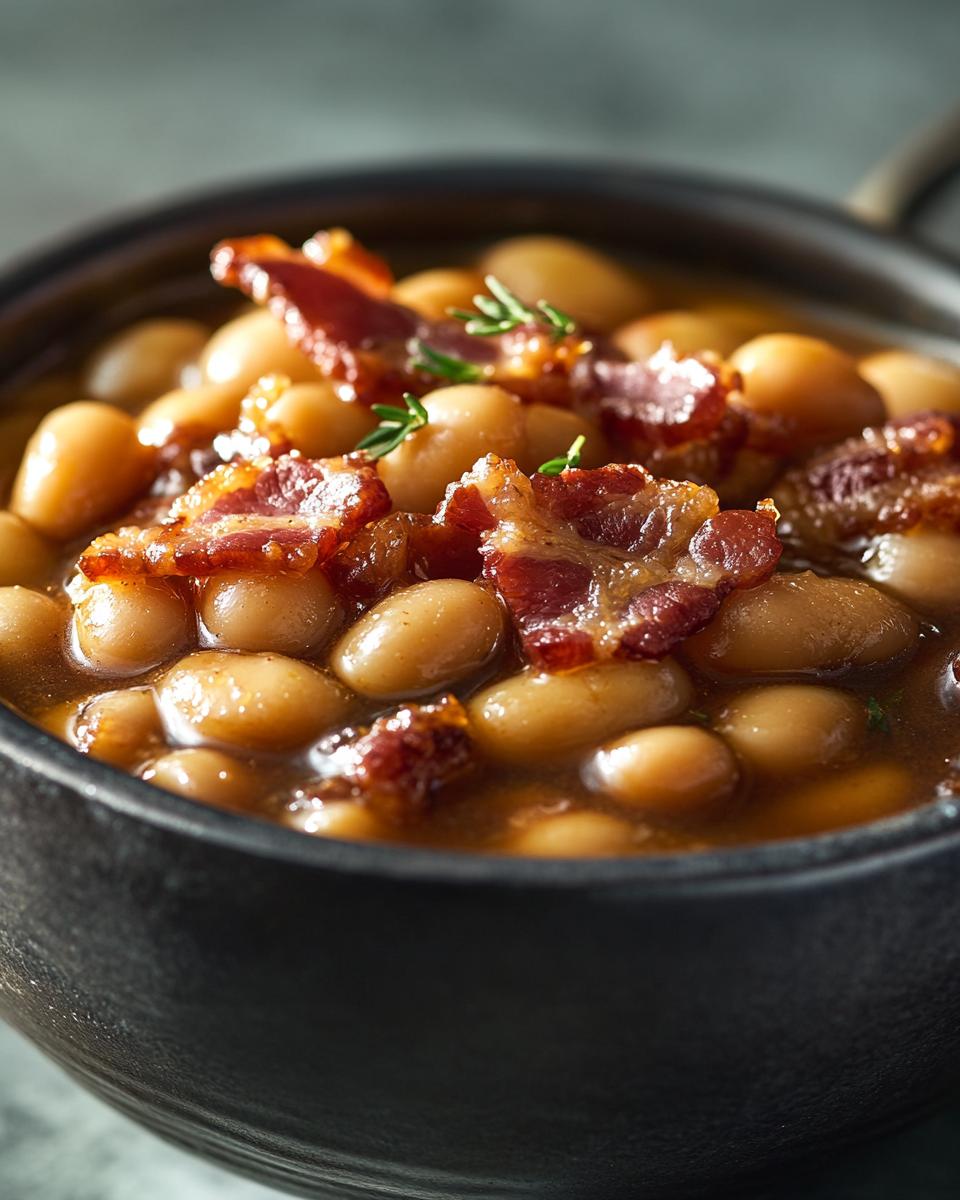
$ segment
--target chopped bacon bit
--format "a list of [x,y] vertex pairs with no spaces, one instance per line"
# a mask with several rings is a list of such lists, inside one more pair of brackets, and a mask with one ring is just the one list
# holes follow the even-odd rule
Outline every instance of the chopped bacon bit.
[[767,501],[756,511],[719,511],[716,493],[707,487],[654,478],[642,466],[616,465],[594,470],[567,470],[556,476],[524,476],[513,462],[489,455],[449,489],[437,518],[480,535],[485,577],[493,582],[512,615],[528,660],[547,670],[566,669],[603,658],[659,658],[708,622],[724,596],[736,588],[756,586],[773,572],[782,550],[775,531],[777,510]]
[[854,543],[891,531],[902,532],[922,524],[947,531],[960,531],[960,418],[944,414],[928,413],[892,421],[880,427],[866,429],[860,437],[847,440],[788,473],[774,493],[783,514],[786,535],[812,547]]
[[[690,555],[699,566],[707,569],[711,566],[720,569],[724,578],[738,577],[737,587],[746,588],[756,586],[769,577],[771,556],[775,564],[782,552],[776,530],[779,513],[771,500],[762,500],[757,507],[757,512],[738,510],[727,510],[706,521],[694,535],[689,544]],[[768,520],[758,520],[758,516],[766,516]]]
[[[720,488],[737,487],[737,479],[746,456],[755,453],[748,448],[751,433],[750,426],[741,411],[729,406],[720,423],[708,434],[698,439],[676,445],[655,445],[632,440],[628,442],[635,460],[640,461],[654,474],[661,477],[690,480]],[[780,460],[767,456],[771,466],[767,476],[772,476]],[[744,494],[754,494],[748,487]]]
[[79,560],[80,570],[90,579],[145,575],[203,576],[230,570],[302,573],[331,556],[341,544],[370,521],[384,514],[390,508],[390,498],[373,465],[355,457],[315,460],[286,456],[220,465],[175,501],[167,523],[146,528],[126,527],[96,539]]
[[490,340],[495,352],[492,373],[496,381],[526,401],[568,407],[574,404],[589,390],[585,385],[587,377],[580,365],[596,358],[595,343],[579,334],[567,335],[557,340],[538,325],[521,325],[510,331]]
[[422,320],[412,311],[361,289],[351,278],[315,264],[305,254],[272,237],[260,236],[221,242],[212,253],[211,270],[216,281],[239,289],[261,304],[267,305],[285,324],[291,338],[328,376],[350,383],[360,391],[368,391],[391,376],[395,392],[409,386],[406,367],[408,342],[419,335]]
[[241,459],[252,460],[266,456],[275,458],[290,452],[294,448],[285,431],[267,416],[269,411],[291,385],[290,378],[279,374],[261,377],[241,401],[240,415],[236,429],[218,435],[214,440],[214,449],[225,463]]
[[394,284],[394,275],[384,259],[370,251],[354,238],[346,229],[336,227],[325,231],[319,231],[303,245],[303,254],[315,265],[347,279],[369,295],[381,298],[388,296]]
[[451,578],[474,580],[481,574],[482,566],[477,535],[418,513],[395,512],[373,522],[360,531],[328,561],[325,570],[338,594],[364,608],[380,599],[395,587],[408,585],[428,579]]
[[211,271],[217,282],[238,288],[281,318],[292,341],[317,364],[323,374],[349,385],[357,397],[369,403],[382,399],[395,403],[404,390],[422,394],[437,384],[433,377],[417,368],[419,342],[428,342],[433,349],[481,364],[493,363],[497,347],[486,341],[467,336],[456,321],[433,322],[386,298],[367,251],[348,251],[331,249],[341,231],[315,235],[300,252],[276,238],[265,235],[222,242],[212,251]]
[[363,801],[384,818],[396,824],[408,823],[425,813],[438,789],[465,773],[472,763],[472,744],[465,710],[456,698],[450,695],[431,705],[408,704],[374,721],[371,726],[352,737],[342,734],[320,749],[327,750],[323,779],[298,792],[291,807],[295,809],[346,799]]
[[678,630],[686,629],[695,632],[704,627],[712,618],[719,607],[720,599],[715,590],[678,580],[649,586],[628,605],[629,626],[623,636],[620,657],[635,659],[655,659],[663,657],[677,644]]
[[728,371],[719,360],[711,361],[706,356],[677,358],[670,343],[665,343],[648,361],[617,361],[589,356],[581,360],[574,372],[573,383],[584,398],[594,396],[605,427],[612,436],[627,437],[653,447],[671,447],[708,437],[718,429],[726,414],[728,395],[740,384],[736,373]]

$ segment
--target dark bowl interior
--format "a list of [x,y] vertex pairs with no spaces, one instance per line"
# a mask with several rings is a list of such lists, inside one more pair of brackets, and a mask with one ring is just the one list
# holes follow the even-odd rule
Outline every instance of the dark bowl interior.
[[[809,839],[693,856],[551,863],[328,842],[183,801],[82,757],[4,709],[0,722],[0,1011],[92,1087],[165,1135],[259,1177],[313,1196],[552,1197],[679,1195],[863,1135],[921,1111],[960,1075],[960,951],[955,946],[960,838],[955,807],[936,803],[876,825]],[[0,389],[6,390],[122,319],[216,294],[204,271],[208,247],[222,236],[271,230],[294,239],[336,223],[414,264],[504,233],[549,230],[594,240],[621,252],[748,280],[897,329],[905,340],[953,339],[960,328],[960,274],[949,261],[830,209],[761,190],[616,166],[491,163],[382,169],[237,188],[118,222],[15,266],[0,281]],[[334,1042],[315,1046],[303,1029],[335,1030]],[[290,914],[318,914],[305,929]]]

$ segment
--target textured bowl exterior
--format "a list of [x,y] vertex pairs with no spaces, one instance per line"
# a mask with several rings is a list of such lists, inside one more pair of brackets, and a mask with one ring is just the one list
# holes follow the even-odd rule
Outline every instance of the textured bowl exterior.
[[[170,797],[78,755],[8,712],[0,712],[0,1013],[88,1086],[160,1134],[260,1180],[308,1197],[343,1198],[610,1200],[702,1194],[772,1166],[865,1136],[924,1111],[960,1079],[960,839],[954,807],[943,803],[870,828],[800,842],[684,858],[564,863],[508,860],[325,842]],[[707,233],[728,230],[710,254],[762,245],[767,274],[816,291],[817,270],[799,251],[834,251],[830,288],[847,303],[860,294],[877,314],[947,333],[960,311],[960,287],[949,264],[834,215],[781,198],[640,173],[465,169],[294,183],[195,203],[102,233],[0,280],[0,324],[12,372],[43,329],[69,337],[78,313],[139,283],[194,277],[196,248],[219,233],[337,222],[400,238],[413,205],[427,237],[431,213],[449,223],[450,194],[488,186],[485,220],[500,227],[582,229],[631,244],[711,245]]]

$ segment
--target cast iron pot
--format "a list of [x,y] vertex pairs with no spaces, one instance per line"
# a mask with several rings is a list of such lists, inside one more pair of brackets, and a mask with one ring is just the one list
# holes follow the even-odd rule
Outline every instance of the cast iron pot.
[[[90,1089],[162,1136],[260,1180],[308,1197],[589,1200],[695,1195],[742,1183],[751,1174],[870,1135],[921,1114],[960,1081],[960,824],[956,807],[940,802],[869,827],[793,842],[682,857],[556,862],[461,855],[314,839],[168,795],[86,758],[5,710],[0,713],[0,1013]],[[549,228],[695,266],[718,267],[920,331],[951,337],[960,327],[960,274],[952,262],[831,208],[753,188],[621,167],[487,163],[347,172],[230,190],[114,225],[21,265],[0,282],[0,332],[6,380],[43,348],[77,338],[128,303],[162,310],[172,294],[204,292],[206,250],[220,236],[271,230],[299,238],[318,227],[341,223],[378,245],[430,246],[441,262],[446,241]]]

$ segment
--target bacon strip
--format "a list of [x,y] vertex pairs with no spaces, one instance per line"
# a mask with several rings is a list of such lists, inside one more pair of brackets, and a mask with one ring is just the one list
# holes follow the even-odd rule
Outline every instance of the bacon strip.
[[596,470],[568,470],[555,477],[538,474],[528,479],[513,462],[489,454],[449,490],[437,517],[441,521],[480,535],[485,577],[493,583],[512,614],[527,659],[537,667],[555,671],[610,658],[659,659],[708,622],[730,590],[758,585],[773,572],[781,553],[773,504],[762,501],[758,511],[719,510],[716,493],[707,487],[654,478],[642,466],[609,466]]
[[230,570],[302,573],[328,558],[361,527],[390,510],[390,498],[373,465],[357,457],[312,460],[291,456],[234,462],[217,467],[176,500],[166,523],[144,528],[129,526],[95,539],[79,560],[79,568],[90,580],[145,575],[168,576],[204,576]]
[[[407,342],[418,335],[419,320],[412,311],[365,292],[349,278],[319,266],[275,237],[261,236],[222,242],[212,251],[211,270],[216,281],[239,289],[261,304],[268,306],[284,323],[291,339],[329,376],[366,390],[385,374],[397,373],[405,360]],[[406,386],[402,378],[397,385]]]
[[425,580],[443,578],[476,579],[482,569],[477,536],[453,525],[435,521],[425,514],[396,512],[379,519],[360,531],[327,562],[325,570],[338,595],[364,609],[396,588]]
[[494,351],[487,343],[467,336],[455,322],[432,322],[386,298],[381,288],[369,283],[370,269],[344,269],[317,249],[332,235],[319,233],[299,252],[273,236],[263,235],[220,242],[212,252],[211,271],[216,281],[239,289],[257,302],[269,307],[284,323],[290,337],[326,376],[349,383],[367,401],[385,394],[394,398],[405,389],[423,393],[436,382],[414,368],[416,340],[423,339],[439,350],[480,362],[491,360]]
[[892,421],[880,427],[866,429],[862,436],[845,441],[786,474],[774,495],[783,513],[785,534],[809,548],[826,548],[849,543],[854,550],[863,542],[888,531],[904,532],[921,524],[947,531],[960,531],[960,418],[946,414],[928,413]]
[[279,457],[290,452],[294,447],[285,430],[269,418],[268,412],[291,386],[291,378],[281,375],[267,375],[260,378],[242,399],[237,426],[233,430],[220,432],[213,440],[213,450],[225,463],[240,459],[253,460],[264,457]]
[[388,297],[394,283],[394,276],[386,261],[363,246],[345,229],[336,227],[329,230],[319,231],[303,245],[304,256],[317,266],[348,279],[371,297]]
[[717,430],[727,413],[727,397],[740,382],[736,374],[725,369],[721,362],[695,357],[678,358],[669,344],[665,344],[648,361],[618,361],[587,356],[574,367],[573,384],[583,397],[595,396],[601,419],[611,436],[626,437],[656,447],[672,447],[707,437]]
[[465,773],[472,763],[473,751],[466,712],[456,697],[449,695],[432,705],[406,704],[353,736],[341,735],[320,748],[326,756],[323,762],[324,778],[297,793],[291,808],[295,810],[343,799],[362,801],[394,824],[410,823],[425,812],[438,789]]

